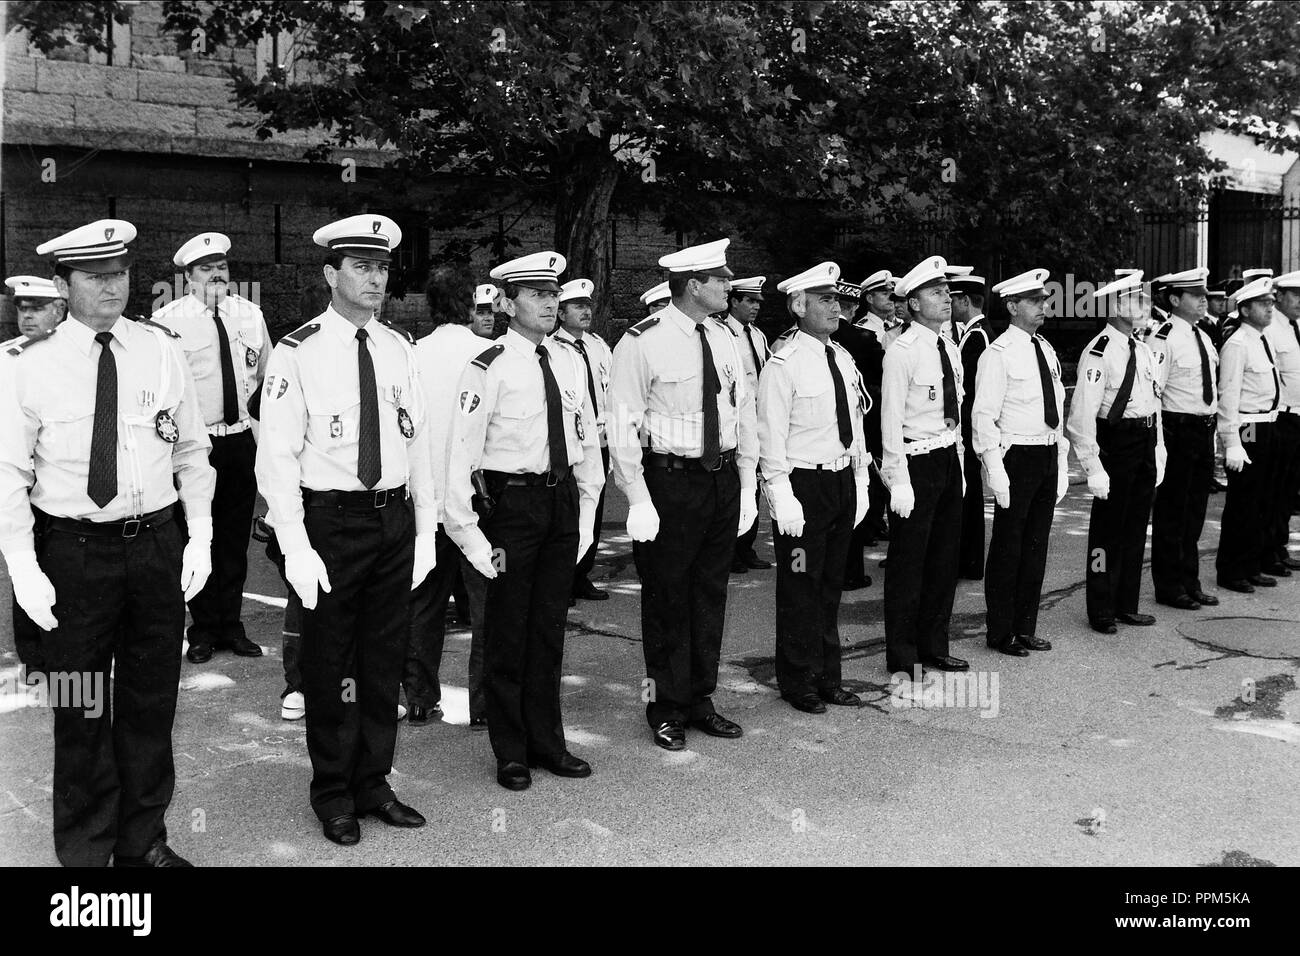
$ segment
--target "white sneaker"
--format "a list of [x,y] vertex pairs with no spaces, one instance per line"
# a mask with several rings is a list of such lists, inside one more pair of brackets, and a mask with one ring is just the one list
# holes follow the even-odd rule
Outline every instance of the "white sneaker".
[[300,692],[291,692],[282,699],[281,718],[287,720],[299,720],[305,717],[305,702],[304,695]]
[[405,718],[407,714],[407,710],[406,706],[399,703],[397,706],[397,720],[399,721]]

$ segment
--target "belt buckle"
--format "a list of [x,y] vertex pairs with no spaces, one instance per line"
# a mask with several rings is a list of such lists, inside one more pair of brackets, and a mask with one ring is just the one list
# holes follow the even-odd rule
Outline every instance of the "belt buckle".
[[546,480],[545,484],[547,488],[553,488],[557,486],[559,481],[558,475],[552,470],[548,470],[546,474]]
[[377,490],[374,492],[373,507],[376,509],[381,509],[385,507],[387,503],[389,491],[387,490]]
[[720,452],[714,466],[705,470],[712,472],[717,472],[722,469],[724,462],[724,453]]
[[123,525],[122,536],[125,539],[132,539],[138,535],[142,524],[141,520],[137,518],[133,518],[125,521]]

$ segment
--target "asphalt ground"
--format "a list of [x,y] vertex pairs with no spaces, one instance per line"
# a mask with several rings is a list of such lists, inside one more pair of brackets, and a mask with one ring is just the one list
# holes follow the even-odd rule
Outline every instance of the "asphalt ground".
[[[830,864],[1239,866],[1300,864],[1300,694],[1300,575],[1251,596],[1220,592],[1221,606],[1192,613],[1156,606],[1144,571],[1143,609],[1158,616],[1157,625],[1104,636],[1087,629],[1082,594],[1089,499],[1077,483],[1057,510],[1038,633],[1055,649],[1019,660],[985,648],[982,583],[961,581],[952,623],[953,653],[969,659],[981,695],[961,706],[896,707],[883,657],[883,543],[868,554],[874,586],[846,594],[840,615],[846,685],[864,696],[865,706],[806,716],[779,699],[773,675],[774,570],[731,577],[716,706],[745,727],[745,737],[731,742],[690,731],[683,753],[654,748],[644,716],[638,589],[623,524],[626,502],[612,490],[594,579],[613,595],[606,603],[580,602],[569,614],[563,685],[565,722],[570,749],[594,765],[589,780],[560,779],[538,769],[531,789],[516,794],[497,786],[487,734],[467,727],[465,679],[470,633],[451,628],[443,663],[445,721],[420,727],[401,724],[392,782],[400,798],[425,813],[429,826],[408,832],[363,819],[361,843],[345,849],[326,842],[308,805],[309,766],[302,723],[280,719],[282,587],[259,545],[254,544],[244,612],[249,633],[267,652],[258,660],[220,652],[206,665],[184,663],[174,738],[178,784],[168,817],[171,846],[198,865]],[[0,865],[56,865],[51,839],[52,713],[19,687],[8,613],[0,629]],[[1203,539],[1203,579],[1211,585],[1223,495],[1215,495]],[[771,559],[770,523],[763,515],[758,553]]]

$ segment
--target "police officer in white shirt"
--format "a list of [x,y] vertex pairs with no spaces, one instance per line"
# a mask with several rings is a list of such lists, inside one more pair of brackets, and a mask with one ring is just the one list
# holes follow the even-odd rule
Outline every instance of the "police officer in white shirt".
[[1052,644],[1035,633],[1055,506],[1068,491],[1068,446],[1064,437],[1064,392],[1060,363],[1053,348],[1037,333],[1048,316],[1046,305],[1048,269],[1034,269],[995,285],[992,290],[1005,302],[1011,324],[978,358],[972,409],[972,433],[975,453],[981,461],[996,505],[985,573],[988,646],[1010,656],[1027,656],[1029,651],[1050,651]]
[[902,672],[914,680],[918,666],[947,672],[967,670],[968,662],[949,655],[948,628],[957,583],[958,534],[963,494],[961,429],[962,371],[957,345],[940,331],[951,315],[945,259],[929,256],[901,278],[895,292],[906,299],[911,318],[908,329],[885,352],[882,388],[882,475],[890,490],[892,512],[884,601],[887,667],[891,674]]
[[254,469],[256,447],[251,422],[272,346],[260,307],[230,291],[229,237],[211,231],[188,239],[174,254],[173,264],[184,271],[189,293],[155,311],[152,319],[177,333],[196,385],[201,410],[212,446],[210,461],[218,476],[213,505],[214,535],[212,550],[213,571],[204,589],[190,603],[187,659],[194,663],[208,662],[215,648],[230,648],[237,656],[260,657],[263,649],[247,637],[241,618],[242,598],[247,570],[248,540],[257,493]]
[[6,278],[5,283],[12,295],[19,333],[17,337],[0,343],[0,357],[15,347],[19,352],[30,342],[47,336],[66,317],[67,307],[65,300],[61,298],[52,280],[35,276],[19,275]]
[[894,287],[894,278],[888,270],[880,270],[867,277],[860,285],[863,303],[866,307],[866,311],[860,314],[853,324],[873,332],[879,340],[894,320],[894,311],[891,297]]
[[496,314],[493,307],[496,297],[496,286],[492,283],[484,283],[476,286],[474,292],[474,313],[470,324],[470,328],[473,334],[481,338],[494,339],[496,328]]
[[[583,380],[596,415],[596,425],[600,444],[603,474],[608,474],[609,458],[606,424],[606,398],[612,361],[612,352],[604,340],[591,331],[593,282],[588,279],[576,279],[562,284],[559,295],[559,326],[553,334],[556,340],[577,351],[582,359]],[[574,574],[571,603],[577,598],[600,601],[608,599],[608,592],[595,586],[590,579],[599,543],[605,497],[603,484],[595,513],[593,541],[581,558]]]
[[409,630],[409,593],[434,568],[438,499],[431,468],[425,404],[409,336],[379,321],[393,248],[401,241],[401,229],[388,217],[366,214],[340,220],[316,230],[312,241],[328,249],[323,272],[332,294],[326,312],[279,340],[270,361],[263,393],[256,473],[285,560],[285,575],[303,603],[301,659],[308,753],[312,763],[311,803],[329,841],[352,845],[360,839],[358,816],[372,815],[395,827],[422,827],[425,818],[397,799],[389,783],[397,732],[395,716]]
[[1281,378],[1281,396],[1276,427],[1277,438],[1276,493],[1266,501],[1271,513],[1272,560],[1264,564],[1262,570],[1269,575],[1285,577],[1300,566],[1300,561],[1291,557],[1288,548],[1291,515],[1300,483],[1300,321],[1300,272],[1291,272],[1273,279],[1273,292],[1277,300],[1272,317],[1263,334],[1269,343]]
[[973,447],[972,434],[972,407],[975,396],[975,381],[979,360],[989,345],[990,339],[982,311],[985,280],[968,267],[962,267],[961,275],[953,275],[950,266],[949,285],[953,311],[952,328],[957,340],[963,367],[963,380],[967,385],[962,411],[963,440],[965,451],[963,464],[965,485],[959,561],[959,577],[974,580],[983,579],[985,564],[984,490],[979,459]]
[[1155,494],[1152,512],[1151,569],[1157,603],[1190,611],[1220,602],[1202,589],[1199,572],[1199,540],[1203,527],[1213,475],[1218,355],[1209,336],[1197,327],[1206,309],[1208,269],[1198,268],[1161,276],[1157,280],[1165,290],[1171,316],[1146,340],[1157,361],[1161,383],[1162,431],[1167,455],[1164,478]]
[[498,308],[511,318],[506,335],[471,361],[461,378],[448,461],[447,531],[477,570],[489,579],[485,615],[485,678],[488,732],[497,762],[497,783],[513,791],[531,786],[530,767],[540,766],[561,777],[589,777],[591,766],[568,752],[561,718],[560,677],[567,610],[575,564],[593,542],[595,512],[604,479],[596,421],[580,353],[548,335],[555,324],[564,256],[547,250],[503,263],[490,272],[499,287]]
[[664,281],[646,290],[639,298],[642,304],[647,309],[647,316],[652,315],[667,305],[672,300],[668,282]]
[[841,686],[841,655],[838,616],[845,563],[851,533],[867,512],[870,456],[865,447],[862,423],[868,400],[861,378],[847,350],[829,338],[840,326],[840,305],[836,294],[840,268],[827,261],[777,285],[800,329],[762,372],[758,401],[760,462],[776,532],[774,541],[777,557],[776,627],[776,674],[782,697],[801,712],[824,713],[827,705],[860,706],[860,698]]
[[1135,323],[1144,322],[1149,308],[1142,287],[1142,272],[1136,271],[1096,289],[1094,296],[1110,314],[1108,327],[1088,343],[1078,363],[1077,380],[1067,423],[1067,434],[1084,471],[1093,500],[1089,526],[1086,581],[1087,616],[1092,628],[1100,633],[1117,633],[1116,622],[1142,626],[1155,624],[1155,617],[1138,612],[1142,562],[1152,498],[1163,474],[1165,452],[1161,430],[1158,366],[1151,350],[1134,336]]
[[755,491],[758,448],[755,405],[746,392],[744,374],[735,357],[733,335],[708,317],[724,309],[731,273],[726,264],[727,238],[663,256],[658,263],[670,271],[671,304],[629,329],[615,348],[609,407],[613,475],[630,502],[626,527],[634,541],[642,541],[642,633],[648,680],[647,716],[656,745],[668,750],[684,749],[686,722],[715,737],[741,737],[742,727],[718,714],[712,702],[725,618],[728,576],[736,537],[748,530],[758,515]]
[[[757,402],[759,375],[771,353],[766,337],[758,327],[756,321],[763,301],[762,288],[767,278],[763,276],[733,279],[728,297],[728,311],[721,321],[736,337],[739,360],[744,369],[746,381],[746,390],[753,401]],[[765,570],[772,568],[772,563],[758,556],[754,549],[759,524],[756,520],[749,530],[737,538],[731,572],[743,574],[751,570]]]
[[[164,818],[176,781],[171,744],[187,600],[202,588],[210,571],[211,504],[215,481],[194,384],[173,334],[146,320],[131,323],[122,316],[130,289],[127,243],[136,237],[134,225],[113,218],[85,225],[37,247],[37,254],[53,256],[57,292],[68,301],[68,320],[6,360],[0,376],[0,542],[18,604],[42,631],[39,651],[50,675],[78,675],[103,706],[93,707],[83,699],[54,699],[53,822],[55,851],[62,864],[73,866],[138,866],[187,866],[168,846]],[[175,513],[178,493],[190,529],[186,545]],[[33,534],[34,519],[43,523],[38,550]]]
[[1240,288],[1234,296],[1240,323],[1225,343],[1221,352],[1217,428],[1225,453],[1228,483],[1216,563],[1219,586],[1240,593],[1251,593],[1258,587],[1276,587],[1276,578],[1262,572],[1276,559],[1270,507],[1277,499],[1279,483],[1277,471],[1278,412],[1282,399],[1282,383],[1270,341],[1262,334],[1272,321],[1276,299],[1271,278],[1263,276]]
[[[867,309],[853,324],[857,328],[872,332],[880,346],[877,359],[865,366],[859,365],[871,403],[865,422],[867,448],[877,462],[882,458],[880,423],[880,391],[883,368],[884,338],[886,330],[894,321],[892,295],[895,279],[888,270],[880,270],[868,276],[861,286],[861,295]],[[872,468],[870,504],[866,517],[856,530],[850,546],[848,577],[857,575],[865,579],[865,570],[862,565],[859,544],[865,546],[888,537],[887,513],[888,495],[877,468]]]

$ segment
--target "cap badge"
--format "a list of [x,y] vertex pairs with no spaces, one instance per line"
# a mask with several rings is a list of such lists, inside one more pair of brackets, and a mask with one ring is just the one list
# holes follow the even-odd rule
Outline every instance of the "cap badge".
[[104,230],[105,239],[110,241],[115,231],[115,227],[109,227]]
[[211,241],[210,237],[204,237],[204,245],[210,245],[210,241]]
[[552,255],[549,259],[548,267],[553,267],[556,261],[556,257]]
[[374,234],[378,234],[382,224],[380,220],[376,220],[372,222],[372,231]]

